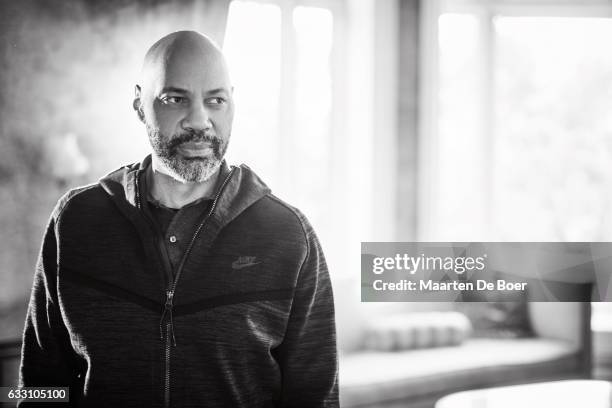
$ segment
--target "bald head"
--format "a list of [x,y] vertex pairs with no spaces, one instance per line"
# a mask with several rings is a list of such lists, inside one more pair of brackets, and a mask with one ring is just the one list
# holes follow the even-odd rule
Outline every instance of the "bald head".
[[219,48],[209,37],[195,31],[177,31],[164,36],[151,46],[147,52],[145,58],[145,64],[153,62],[160,58],[167,56],[171,56],[173,52],[177,52],[181,50],[186,50],[189,52],[195,52],[199,51],[203,54],[209,54],[213,53],[218,55],[222,54]]
[[233,118],[233,94],[226,61],[221,51],[215,43],[207,37],[194,31],[178,31],[165,36],[152,45],[145,56],[140,81],[136,88],[134,107],[140,119],[146,126],[153,149],[153,164],[164,168],[166,173],[179,180],[195,181],[204,180],[217,169],[224,154],[229,140]]
[[145,56],[141,72],[140,86],[145,89],[155,85],[150,82],[164,80],[168,73],[190,75],[200,73],[214,76],[226,86],[231,87],[226,61],[219,47],[209,37],[194,31],[177,31],[163,37],[151,46]]

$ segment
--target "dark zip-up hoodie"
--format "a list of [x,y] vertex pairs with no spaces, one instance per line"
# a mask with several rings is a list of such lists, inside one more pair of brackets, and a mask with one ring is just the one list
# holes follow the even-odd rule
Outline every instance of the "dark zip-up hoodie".
[[222,168],[222,182],[211,209],[198,226],[183,259],[173,276],[160,249],[160,238],[142,210],[138,179],[150,161],[150,156],[144,162],[126,166],[101,179],[99,183],[70,191],[59,201],[50,219],[37,265],[24,334],[20,379],[21,386],[70,386],[72,407],[338,407],[337,360],[332,289],[322,250],[309,223],[299,211],[274,197],[262,181],[247,167]]

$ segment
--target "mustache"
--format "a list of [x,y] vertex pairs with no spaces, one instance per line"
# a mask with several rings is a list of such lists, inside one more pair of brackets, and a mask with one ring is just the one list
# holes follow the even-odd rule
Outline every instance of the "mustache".
[[207,134],[205,131],[190,130],[188,131],[174,135],[168,143],[168,147],[170,150],[174,150],[180,145],[184,143],[193,142],[207,142],[211,144],[213,151],[217,152],[221,144],[221,139],[214,135]]

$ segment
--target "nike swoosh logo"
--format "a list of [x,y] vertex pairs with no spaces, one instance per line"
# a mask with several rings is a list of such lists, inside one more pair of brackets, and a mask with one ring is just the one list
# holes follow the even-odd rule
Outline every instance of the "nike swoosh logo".
[[232,264],[232,269],[237,270],[243,269],[249,267],[260,264],[262,262],[250,262],[246,263],[238,261],[234,261]]

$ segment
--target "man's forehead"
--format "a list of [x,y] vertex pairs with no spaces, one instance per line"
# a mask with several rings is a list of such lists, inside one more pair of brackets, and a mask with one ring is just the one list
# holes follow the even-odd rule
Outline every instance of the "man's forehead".
[[158,90],[169,87],[190,90],[202,89],[208,91],[221,88],[231,89],[228,70],[225,59],[220,50],[206,38],[194,33],[186,32],[168,36],[149,49],[143,65],[143,85],[147,83]]
[[171,84],[161,84],[157,87],[156,92],[158,94],[168,93],[179,94],[189,94],[199,92],[206,95],[231,94],[231,89],[225,86],[213,86],[195,87],[191,85],[185,84]]
[[214,61],[210,63],[205,63],[205,61],[190,58],[188,59],[181,59],[167,60],[156,66],[152,66],[148,73],[144,79],[147,85],[159,92],[163,89],[172,89],[175,91],[183,90],[192,92],[199,91],[205,92],[222,91],[228,91],[231,87],[228,73],[223,63]]

